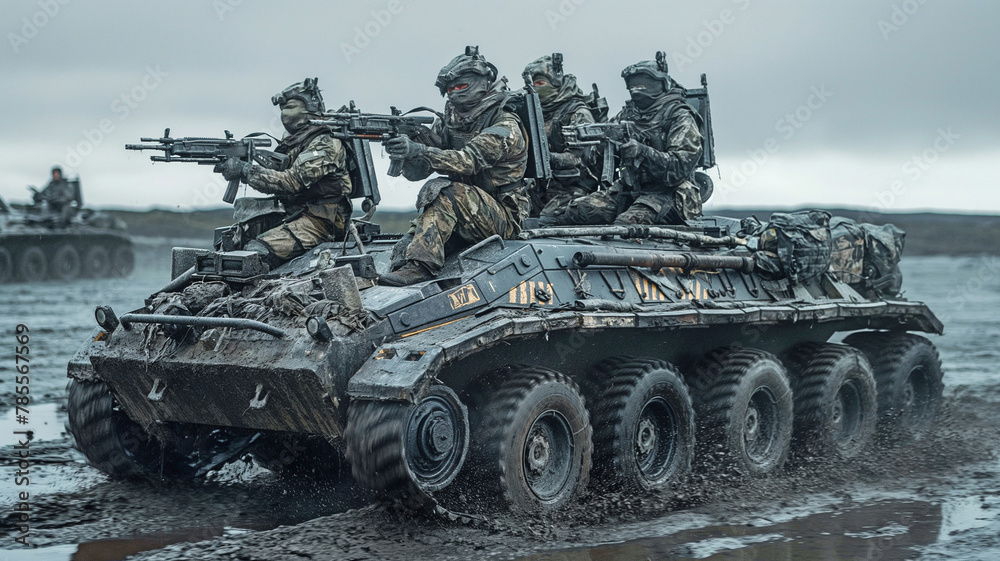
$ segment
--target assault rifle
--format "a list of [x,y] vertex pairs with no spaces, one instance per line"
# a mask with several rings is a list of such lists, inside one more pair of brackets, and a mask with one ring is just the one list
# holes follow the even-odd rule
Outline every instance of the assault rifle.
[[[196,137],[170,138],[170,128],[166,128],[162,138],[140,138],[141,142],[152,142],[157,144],[125,144],[126,150],[158,150],[164,152],[163,156],[154,155],[149,158],[155,162],[193,162],[202,165],[214,165],[225,161],[230,158],[235,158],[248,163],[256,163],[269,169],[280,170],[288,169],[289,161],[288,155],[258,148],[271,146],[271,140],[267,138],[259,138],[265,133],[253,133],[241,139],[235,139],[230,131],[226,130],[224,139]],[[230,181],[223,197],[224,202],[233,203],[238,193],[240,179]]]
[[[383,142],[404,135],[419,138],[426,136],[430,130],[422,125],[433,123],[433,117],[423,116],[405,116],[395,107],[390,108],[391,114],[383,114],[361,113],[352,100],[349,106],[342,108],[337,112],[323,114],[323,119],[311,120],[310,124],[328,127],[332,137],[344,140],[362,139]],[[403,161],[393,159],[390,163],[388,175],[395,177],[401,175]]]
[[623,186],[630,190],[638,189],[635,183],[635,170],[632,163],[618,162],[618,150],[621,145],[634,138],[638,139],[633,123],[626,121],[612,123],[588,123],[566,126],[562,128],[567,147],[574,148],[582,148],[590,146],[597,146],[601,147],[600,153],[603,160],[600,182],[606,187],[614,182],[616,169]]

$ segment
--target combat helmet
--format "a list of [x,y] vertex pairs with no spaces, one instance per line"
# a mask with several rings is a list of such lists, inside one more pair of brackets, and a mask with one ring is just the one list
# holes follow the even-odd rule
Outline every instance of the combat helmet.
[[655,61],[642,61],[631,65],[625,68],[620,75],[627,81],[629,77],[641,74],[648,76],[663,83],[664,90],[669,90],[671,87],[671,79],[668,73],[668,66],[666,60],[666,54],[662,51],[657,51]]
[[321,114],[325,112],[325,107],[324,102],[317,85],[318,78],[307,78],[302,82],[298,82],[289,86],[279,93],[272,96],[272,100],[273,105],[278,106],[292,99],[299,99],[305,103],[306,109],[309,113]]
[[562,53],[554,53],[551,55],[545,55],[526,65],[524,72],[530,77],[537,75],[543,75],[549,78],[549,82],[557,88],[561,87],[564,75],[563,66],[563,57]]
[[485,57],[479,54],[479,46],[467,46],[464,53],[454,58],[440,70],[435,83],[443,97],[447,91],[447,84],[453,81],[463,74],[470,73],[485,76],[491,84],[497,79],[498,71],[494,65],[486,61]]

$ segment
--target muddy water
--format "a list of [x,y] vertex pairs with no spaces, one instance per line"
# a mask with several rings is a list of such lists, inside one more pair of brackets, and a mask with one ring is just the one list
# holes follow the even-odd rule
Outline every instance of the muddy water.
[[[497,519],[482,527],[467,527],[365,507],[370,501],[347,483],[282,480],[240,461],[199,485],[166,488],[110,482],[84,463],[63,432],[65,364],[93,327],[93,307],[108,303],[122,314],[167,281],[168,245],[144,244],[139,253],[136,273],[131,280],[0,286],[0,336],[12,337],[13,326],[22,322],[31,328],[31,411],[29,425],[18,424],[14,409],[13,341],[0,347],[0,559],[120,559],[138,553],[144,559],[206,558],[273,559],[292,554],[321,558],[392,559],[462,559],[473,558],[555,560],[656,559],[1000,559],[1000,368],[1000,258],[908,258],[903,263],[908,298],[926,301],[946,324],[946,335],[934,338],[946,370],[946,410],[936,434],[905,449],[873,449],[855,465],[800,468],[753,487],[709,480],[693,482],[683,490],[640,499],[593,494],[578,509],[545,521]],[[14,483],[14,430],[33,430],[32,452],[30,549],[12,541],[18,535],[13,511],[19,489]]]

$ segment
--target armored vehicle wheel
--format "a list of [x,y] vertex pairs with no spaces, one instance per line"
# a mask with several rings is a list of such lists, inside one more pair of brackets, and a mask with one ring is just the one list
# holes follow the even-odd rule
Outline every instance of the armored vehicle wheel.
[[773,355],[759,350],[740,348],[716,350],[699,363],[688,386],[695,389],[695,410],[699,431],[697,435],[699,460],[708,465],[722,465],[746,476],[757,477],[765,476],[782,467],[787,458],[792,434],[793,404],[792,395],[784,367]]
[[48,273],[47,261],[44,253],[40,247],[36,246],[28,246],[19,254],[17,266],[17,272],[21,281],[32,282],[44,280]]
[[135,261],[134,249],[129,245],[119,245],[112,250],[111,265],[112,276],[120,278],[128,277],[133,272]]
[[877,398],[875,381],[869,363],[860,351],[843,345],[808,343],[795,347],[788,362],[793,365],[791,380],[794,399],[794,439],[796,447],[811,455],[832,455],[842,459],[849,459],[857,456],[874,434],[877,416]]
[[93,278],[99,278],[109,276],[110,254],[105,246],[95,245],[90,247],[85,251],[83,261],[83,273],[86,277]]
[[432,387],[419,403],[356,400],[350,404],[345,435],[347,457],[352,466],[352,473],[357,480],[388,496],[403,496],[413,498],[422,493],[430,493],[444,488],[454,480],[465,462],[469,444],[468,411],[452,390],[442,385]]
[[672,481],[689,470],[694,452],[695,427],[693,405],[686,387],[677,371],[667,362],[655,359],[613,357],[595,366],[588,378],[587,402],[594,428],[594,481],[634,491],[664,488]]
[[923,337],[907,333],[864,332],[852,334],[843,343],[856,347],[865,353],[872,365],[878,393],[879,430],[887,436],[921,437],[933,424],[943,400],[943,375],[938,352],[932,343]]
[[590,474],[592,449],[591,440],[592,432],[583,398],[576,384],[565,375],[542,367],[519,365],[505,368],[498,377],[504,381],[491,393],[473,432],[473,471],[483,496],[489,500],[500,500],[507,508],[526,512],[558,509],[575,499],[586,487]]
[[107,384],[102,382],[71,380],[68,385],[67,426],[75,441],[77,447],[87,458],[90,464],[115,479],[154,479],[160,477],[182,477],[186,475],[183,461],[173,461],[169,454],[162,450],[160,444],[121,411]]
[[13,264],[10,253],[6,248],[0,247],[0,283],[5,283],[10,281],[13,276]]
[[58,247],[52,255],[50,260],[49,269],[50,276],[54,279],[64,281],[74,280],[80,276],[82,267],[79,253],[73,245],[67,243]]

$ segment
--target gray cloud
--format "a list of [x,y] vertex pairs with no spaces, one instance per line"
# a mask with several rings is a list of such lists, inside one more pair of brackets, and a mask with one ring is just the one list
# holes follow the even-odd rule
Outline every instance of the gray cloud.
[[[596,0],[552,0],[505,2],[422,2],[415,0],[348,2],[270,2],[226,0],[153,3],[42,0],[2,4],[0,14],[3,113],[0,117],[0,195],[18,200],[23,184],[43,181],[48,165],[94,145],[76,168],[85,179],[90,201],[103,205],[140,206],[162,201],[163,206],[190,206],[189,181],[201,186],[212,180],[207,169],[179,170],[183,165],[149,167],[141,157],[122,151],[122,145],[171,127],[177,135],[219,135],[227,128],[240,135],[269,126],[276,113],[269,102],[271,94],[306,76],[318,76],[330,107],[354,98],[365,111],[443,104],[433,84],[436,71],[467,44],[475,44],[517,87],[524,63],[554,50],[565,53],[567,68],[585,84],[597,82],[614,108],[625,100],[619,69],[665,49],[675,77],[692,88],[703,71],[709,75],[717,144],[724,178],[770,137],[779,140],[782,159],[838,152],[861,163],[879,161],[895,166],[933,141],[940,127],[952,127],[962,138],[947,158],[982,156],[986,162],[1000,150],[1000,112],[998,108],[1000,39],[991,27],[1000,19],[1000,4],[986,1],[896,0],[797,3],[790,6],[751,0],[729,0],[615,3]],[[409,206],[408,192],[386,180],[392,206]],[[138,180],[145,186],[174,185],[170,194],[138,192],[131,183]],[[831,93],[818,109],[803,111],[818,88]],[[996,167],[983,171],[981,183],[997,185]],[[166,75],[150,89],[150,69]],[[111,125],[96,143],[102,122]],[[993,210],[1000,210],[1000,198],[993,196]],[[940,204],[930,197],[917,206]]]

